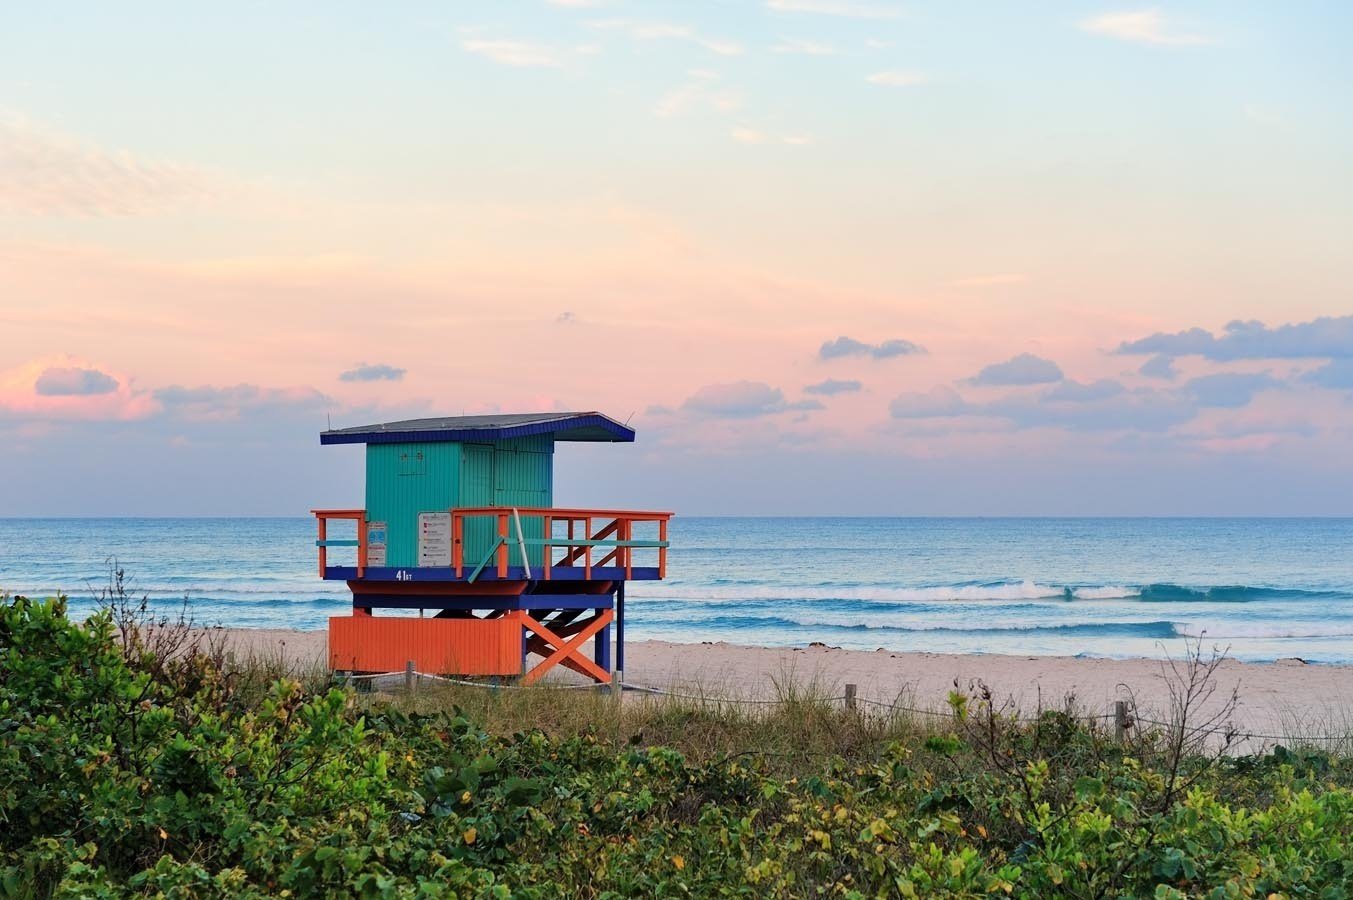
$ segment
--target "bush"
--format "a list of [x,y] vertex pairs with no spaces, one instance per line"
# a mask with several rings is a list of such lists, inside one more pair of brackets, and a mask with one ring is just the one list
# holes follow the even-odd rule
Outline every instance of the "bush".
[[[1343,897],[1353,893],[1353,796],[1348,759],[1282,750],[1256,758],[1179,754],[1168,736],[1125,747],[1063,712],[1022,724],[994,709],[985,695],[955,699],[954,719],[938,733],[873,731],[858,723],[845,753],[792,755],[792,764],[761,750],[693,759],[665,747],[600,737],[598,731],[492,733],[457,709],[425,711],[336,689],[309,690],[282,678],[258,693],[216,656],[193,653],[168,663],[136,640],[126,641],[107,611],[80,625],[67,620],[63,602],[14,599],[0,604],[0,896],[164,896],[559,897],[692,896]],[[852,712],[819,726],[847,728]]]

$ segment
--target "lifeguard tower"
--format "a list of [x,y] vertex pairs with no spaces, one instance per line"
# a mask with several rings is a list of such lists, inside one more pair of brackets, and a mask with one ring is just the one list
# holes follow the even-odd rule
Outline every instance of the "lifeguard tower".
[[[429,418],[323,431],[320,443],[366,445],[365,509],[313,509],[318,525],[319,574],[322,579],[346,581],[352,593],[352,614],[329,619],[329,666],[334,672],[369,673],[399,671],[411,660],[420,672],[454,676],[512,676],[529,685],[558,664],[605,684],[624,666],[624,603],[626,582],[665,578],[669,512],[553,508],[553,458],[557,441],[633,442],[635,431],[597,411]],[[329,565],[329,549],[355,546],[355,565]],[[355,538],[330,537],[330,522],[354,521]],[[376,610],[415,610],[420,613],[380,614]],[[590,638],[594,644],[591,659],[582,654]],[[614,668],[611,651],[611,627],[615,628]]]

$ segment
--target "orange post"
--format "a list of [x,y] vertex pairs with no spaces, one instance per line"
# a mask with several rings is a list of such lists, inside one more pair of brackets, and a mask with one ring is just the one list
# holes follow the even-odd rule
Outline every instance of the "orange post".
[[[617,549],[623,549],[623,555],[627,581],[632,578],[632,552],[633,548],[629,546]],[[623,533],[622,540],[628,541],[632,539],[632,520],[625,518],[621,529]]]
[[325,576],[327,565],[327,548],[324,543],[327,539],[327,520],[323,515],[317,516],[318,538],[318,542],[319,574],[322,580]]
[[507,540],[509,535],[508,526],[508,514],[499,512],[498,519],[498,533],[500,540],[497,552],[498,575],[499,579],[506,579],[508,574],[509,554]]
[[[658,558],[659,579],[665,578],[666,572],[667,550],[666,546],[659,546]],[[659,520],[659,540],[664,543],[667,541],[668,525],[668,520],[664,518]]]
[[[622,520],[618,517],[607,526],[597,533],[596,538],[599,539],[614,533],[616,540],[624,540]],[[599,561],[598,566],[605,566],[609,563],[619,566],[623,564],[622,546],[615,546]]]
[[358,578],[364,578],[367,564],[368,536],[368,523],[364,514],[357,521],[357,538],[358,542],[357,553],[358,560],[357,573]]
[[[589,543],[584,549],[585,568],[585,572],[584,576],[586,580],[591,580],[592,574],[592,548]],[[592,533],[592,518],[589,516],[584,519],[584,536],[589,541],[595,539]]]
[[543,536],[545,540],[543,547],[543,558],[544,580],[551,580],[551,570],[552,566],[551,557],[551,547],[550,542],[552,535],[553,517],[546,514],[543,518]]
[[453,546],[453,563],[457,579],[463,578],[463,542],[464,514],[453,511],[452,516]]

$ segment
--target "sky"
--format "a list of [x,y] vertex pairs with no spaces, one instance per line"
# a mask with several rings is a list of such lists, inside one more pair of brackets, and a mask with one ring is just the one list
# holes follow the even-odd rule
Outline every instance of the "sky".
[[555,481],[558,505],[670,508],[688,515],[1353,515],[1353,102],[1353,7],[1341,2],[954,2],[950,0],[538,0],[193,4],[6,4],[0,11],[0,515],[304,515],[309,508],[361,504],[361,448],[318,446],[323,428],[459,413],[601,410],[637,429],[634,445],[560,445]]

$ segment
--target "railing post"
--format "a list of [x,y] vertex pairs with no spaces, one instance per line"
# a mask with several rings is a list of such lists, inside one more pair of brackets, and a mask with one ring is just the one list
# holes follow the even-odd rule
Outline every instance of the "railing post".
[[500,540],[497,552],[498,579],[503,580],[508,577],[508,566],[509,560],[508,541],[509,535],[507,514],[499,512],[498,517],[498,533]]
[[327,520],[323,514],[317,514],[318,537],[319,575],[322,580],[325,577],[327,565],[327,547],[324,545],[327,540]]
[[1126,701],[1122,700],[1117,700],[1114,705],[1114,729],[1115,741],[1120,744],[1124,743],[1126,739],[1126,731],[1129,726],[1128,705]]
[[[633,547],[627,545],[623,547],[624,555],[625,576],[627,580],[632,580],[632,555]],[[623,534],[622,540],[627,542],[632,540],[632,528],[633,522],[630,518],[625,518],[621,527]]]
[[846,709],[852,711],[857,710],[857,685],[852,683],[845,684],[845,693],[844,697]]
[[590,541],[594,539],[592,533],[592,518],[589,516],[584,518],[584,536],[589,543],[584,547],[585,573],[585,580],[591,580],[592,574],[592,548]]
[[453,539],[452,543],[453,561],[456,577],[459,581],[463,576],[463,544],[464,514],[452,510],[452,525]]
[[364,578],[368,559],[367,552],[368,546],[368,524],[364,510],[357,517],[357,537],[358,541],[357,556],[357,575],[359,579]]
[[659,521],[659,539],[663,545],[659,547],[658,560],[659,579],[665,579],[666,574],[667,552],[666,544],[668,536],[668,520],[662,517]]
[[551,580],[551,570],[552,566],[550,541],[552,536],[553,517],[546,514],[543,518],[543,536],[545,540],[543,547],[543,560],[544,580]]
[[625,636],[624,632],[625,622],[625,582],[621,581],[616,587],[614,603],[616,612],[614,620],[615,626],[615,641],[614,666],[619,676],[623,678],[623,672],[625,668]]

